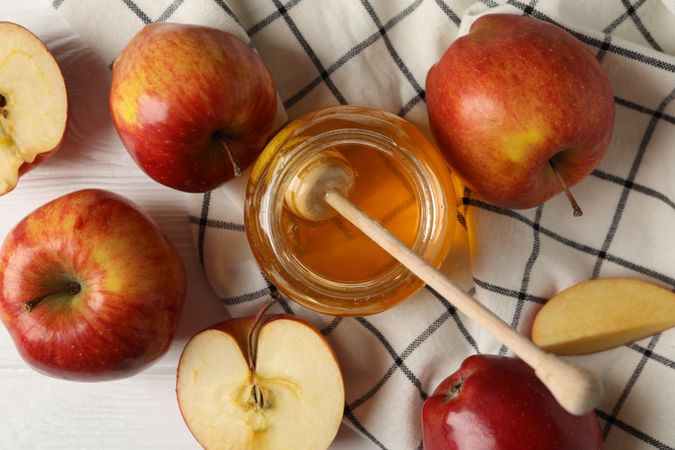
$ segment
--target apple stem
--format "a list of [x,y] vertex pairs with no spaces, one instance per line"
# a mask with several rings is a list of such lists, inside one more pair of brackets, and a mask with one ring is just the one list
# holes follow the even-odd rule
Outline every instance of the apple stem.
[[67,285],[62,287],[38,296],[33,299],[22,304],[22,309],[27,312],[31,312],[34,308],[46,298],[54,295],[61,294],[76,295],[81,291],[81,287],[79,283],[75,282],[71,282]]
[[232,165],[235,178],[236,177],[240,177],[242,174],[241,168],[237,162],[232,151],[226,141],[222,137],[218,137],[218,141],[222,146]]
[[557,169],[553,160],[549,160],[549,164],[556,175],[562,186],[568,200],[570,204],[573,209],[573,214],[575,217],[579,217],[583,215],[583,212],[570,190],[565,181],[560,173]]
[[263,394],[263,390],[256,382],[255,377],[257,353],[258,337],[263,317],[269,308],[277,301],[276,298],[272,298],[264,304],[257,313],[247,337],[247,356],[249,368],[253,376],[253,382],[251,386],[249,401],[253,404],[256,409],[264,409],[268,407],[269,403],[267,397]]
[[253,372],[255,372],[257,353],[257,338],[262,319],[267,310],[276,302],[276,298],[272,298],[263,305],[256,315],[252,326],[247,337],[247,348],[249,369]]

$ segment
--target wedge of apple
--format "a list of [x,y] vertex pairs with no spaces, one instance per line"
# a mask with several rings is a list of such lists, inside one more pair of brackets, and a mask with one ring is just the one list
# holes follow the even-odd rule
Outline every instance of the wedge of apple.
[[647,337],[675,326],[675,293],[653,284],[636,279],[608,278],[581,282],[561,292],[552,298],[543,306],[534,319],[532,337],[535,344],[547,351],[561,355],[581,355],[606,350]]
[[60,68],[48,49],[36,36],[26,29],[14,23],[0,22],[0,196],[15,188],[19,177],[43,161],[59,147],[65,132],[68,114],[66,87]]
[[208,449],[272,449],[315,450],[328,448],[338,430],[344,407],[344,390],[341,372],[333,351],[323,336],[307,323],[293,316],[267,316],[257,323],[255,317],[238,318],[220,323],[194,336],[187,344],[180,359],[177,372],[177,396],[180,409],[187,426],[201,445]]

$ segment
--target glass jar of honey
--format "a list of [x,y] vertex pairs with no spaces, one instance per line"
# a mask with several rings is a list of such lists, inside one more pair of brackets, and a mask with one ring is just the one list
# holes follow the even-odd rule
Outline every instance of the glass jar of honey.
[[350,198],[352,202],[432,265],[438,267],[447,255],[452,238],[456,214],[455,197],[448,168],[439,152],[412,124],[392,114],[364,107],[337,106],[310,113],[290,123],[271,140],[253,167],[247,190],[245,220],[247,236],[254,255],[267,277],[289,298],[316,311],[333,315],[367,315],[383,311],[401,302],[423,286],[423,282],[341,216],[318,222],[309,221],[295,215],[284,206],[284,195],[293,176],[308,159],[320,152],[339,152],[356,175]]

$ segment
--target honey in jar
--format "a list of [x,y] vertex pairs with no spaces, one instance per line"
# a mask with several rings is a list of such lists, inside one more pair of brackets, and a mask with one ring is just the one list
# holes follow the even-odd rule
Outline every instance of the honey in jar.
[[246,231],[254,256],[270,280],[288,297],[314,310],[334,315],[363,315],[377,313],[403,301],[423,285],[421,281],[340,215],[324,221],[308,221],[294,214],[284,205],[284,195],[293,176],[304,163],[321,152],[331,152],[340,155],[356,175],[349,199],[358,207],[431,264],[438,267],[448,253],[455,222],[455,197],[448,169],[437,149],[410,123],[392,114],[364,107],[338,106],[308,114],[290,123],[271,140],[253,167],[247,190],[245,213]]

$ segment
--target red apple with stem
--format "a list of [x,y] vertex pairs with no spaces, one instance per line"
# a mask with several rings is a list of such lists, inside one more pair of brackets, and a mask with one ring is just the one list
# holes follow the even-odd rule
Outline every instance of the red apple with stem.
[[52,155],[60,146],[66,130],[68,118],[68,101],[64,78],[56,61],[46,46],[31,32],[19,25],[7,22],[0,22],[0,196],[14,189],[20,177]]
[[258,55],[251,48],[234,36],[223,31],[203,26],[157,23],[142,29],[119,55],[113,66],[110,106],[114,125],[126,149],[145,173],[164,185],[187,192],[203,192],[214,189],[251,164],[263,148],[272,129],[276,113],[276,90],[271,76]]
[[565,189],[577,215],[582,212],[567,189],[587,175],[599,164],[606,152],[611,138],[615,109],[613,96],[608,78],[593,54],[578,40],[558,26],[532,18],[507,14],[491,14],[480,17],[472,24],[469,34],[456,40],[428,73],[426,82],[427,108],[434,137],[454,170],[477,195],[497,205],[512,208],[528,208],[537,206]]
[[180,256],[155,223],[133,203],[111,192],[90,189],[74,192],[47,203],[24,218],[7,236],[0,250],[0,318],[10,333],[21,356],[38,371],[57,377],[88,381],[118,378],[136,373],[164,354],[168,348],[175,330],[186,291],[186,275]]
[[580,416],[573,415],[564,410],[546,387],[536,376],[533,369],[517,358],[486,355],[474,355],[464,360],[460,368],[442,382],[424,403],[422,413],[424,450],[600,450],[602,446],[602,436],[598,420],[593,412]]

